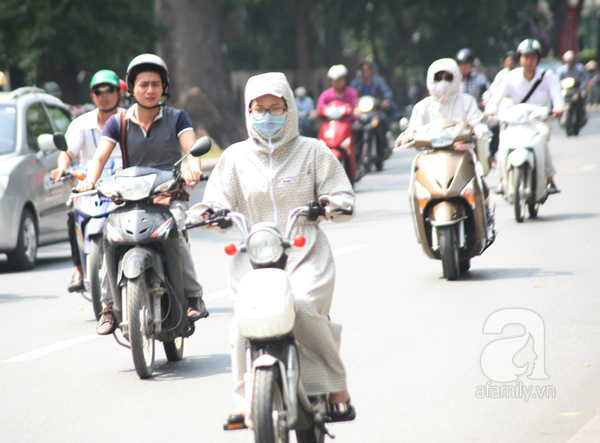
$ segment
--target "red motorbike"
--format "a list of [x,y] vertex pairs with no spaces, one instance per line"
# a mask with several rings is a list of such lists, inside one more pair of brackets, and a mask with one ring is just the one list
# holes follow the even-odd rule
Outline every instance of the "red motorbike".
[[352,127],[352,122],[348,117],[353,116],[353,109],[351,105],[340,101],[334,100],[320,109],[319,114],[325,121],[320,126],[317,138],[325,143],[331,150],[337,159],[342,163],[351,183],[357,182],[356,171],[356,160]]

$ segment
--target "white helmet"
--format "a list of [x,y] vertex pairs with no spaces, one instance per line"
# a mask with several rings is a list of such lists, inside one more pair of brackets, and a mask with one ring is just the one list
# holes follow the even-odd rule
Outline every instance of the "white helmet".
[[532,53],[536,53],[539,59],[541,57],[542,47],[538,40],[534,39],[526,39],[518,46],[517,50],[517,54],[520,55]]
[[564,63],[574,62],[576,57],[574,51],[570,50],[567,50],[563,55],[563,59]]
[[347,69],[344,65],[340,64],[339,65],[335,65],[330,68],[328,72],[328,77],[332,80],[338,80],[342,78],[347,77],[348,73]]

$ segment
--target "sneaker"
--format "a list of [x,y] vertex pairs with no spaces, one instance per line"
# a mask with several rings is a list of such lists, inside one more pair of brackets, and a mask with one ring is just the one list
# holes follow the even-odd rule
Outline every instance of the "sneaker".
[[549,195],[554,194],[560,193],[561,192],[556,186],[554,183],[555,182],[552,182],[548,184],[547,188],[547,192]]
[[111,301],[105,308],[102,313],[97,325],[97,333],[100,335],[108,335],[113,333],[116,329],[117,325],[115,316],[112,307],[113,303]]
[[201,297],[188,298],[188,307],[187,314],[188,320],[194,322],[202,318],[205,318],[209,316],[209,312],[208,312],[204,302]]
[[73,275],[71,281],[68,286],[68,292],[72,293],[75,292],[83,292],[85,289],[83,281],[83,277],[80,273],[76,271]]
[[501,195],[505,194],[504,193],[503,184],[504,183],[500,182],[495,190],[495,193]]

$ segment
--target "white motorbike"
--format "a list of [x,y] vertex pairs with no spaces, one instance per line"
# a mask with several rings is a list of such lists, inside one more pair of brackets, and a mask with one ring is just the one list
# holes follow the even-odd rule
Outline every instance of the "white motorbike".
[[535,124],[547,120],[549,116],[549,111],[546,107],[524,103],[501,109],[497,114],[502,126],[499,142],[498,156],[503,179],[504,197],[508,202],[513,204],[516,222],[524,221],[527,206],[531,218],[535,218],[538,213],[539,206],[545,202],[548,196],[547,189],[547,178],[545,174],[545,146],[547,135],[543,132],[547,127]]
[[300,378],[300,362],[293,331],[297,309],[295,300],[285,268],[290,247],[304,247],[306,240],[302,235],[291,236],[295,223],[301,215],[313,221],[325,214],[324,208],[316,201],[289,211],[285,235],[281,234],[274,223],[260,222],[249,228],[247,220],[242,213],[221,211],[206,221],[187,225],[186,229],[212,224],[217,225],[233,222],[243,234],[243,243],[239,245],[231,243],[225,246],[225,252],[229,255],[248,253],[253,270],[245,274],[239,283],[234,310],[239,331],[246,339],[246,372],[244,377],[246,405],[244,423],[227,423],[224,430],[243,429],[247,427],[253,429],[256,443],[287,443],[289,430],[295,430],[298,443],[323,443],[326,435],[330,435],[325,426],[327,422],[352,420],[354,416],[337,419],[330,409],[327,393],[306,393]]

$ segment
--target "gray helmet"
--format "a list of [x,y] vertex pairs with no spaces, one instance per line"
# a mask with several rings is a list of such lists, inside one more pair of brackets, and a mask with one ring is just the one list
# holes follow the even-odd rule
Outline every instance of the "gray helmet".
[[538,55],[538,60],[541,56],[542,49],[541,45],[538,40],[534,39],[527,39],[520,43],[517,49],[518,56],[526,54],[535,53]]
[[474,63],[475,59],[475,56],[472,50],[468,48],[463,48],[457,52],[455,56],[455,60],[458,64],[473,63]]
[[125,81],[128,88],[128,92],[132,94],[135,81],[136,78],[139,73],[149,71],[158,73],[160,76],[164,85],[163,95],[168,96],[169,76],[167,66],[163,59],[156,55],[152,54],[143,54],[134,58],[129,65],[127,71]]
[[51,81],[49,82],[44,83],[43,88],[48,94],[53,95],[58,97],[62,96],[62,91],[60,87],[56,82]]

